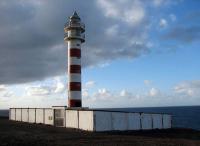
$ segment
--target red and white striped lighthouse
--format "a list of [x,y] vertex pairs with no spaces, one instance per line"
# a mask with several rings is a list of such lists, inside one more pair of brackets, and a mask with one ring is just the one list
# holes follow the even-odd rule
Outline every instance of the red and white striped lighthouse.
[[69,18],[69,22],[67,22],[64,28],[65,34],[64,39],[68,44],[68,106],[71,107],[82,107],[81,94],[81,44],[85,42],[85,37],[84,33],[85,31],[85,27],[83,23],[81,23],[81,19],[80,18],[76,12],[74,12],[72,16]]

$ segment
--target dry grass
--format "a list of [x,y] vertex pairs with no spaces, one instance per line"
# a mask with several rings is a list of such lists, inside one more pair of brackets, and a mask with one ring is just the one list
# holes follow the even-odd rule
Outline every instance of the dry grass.
[[164,130],[142,131],[113,132],[95,133],[88,132],[72,129],[63,128],[59,128],[51,126],[35,124],[30,124],[19,122],[10,121],[4,118],[0,118],[0,146],[200,146],[200,131],[197,131],[189,129],[178,129]]

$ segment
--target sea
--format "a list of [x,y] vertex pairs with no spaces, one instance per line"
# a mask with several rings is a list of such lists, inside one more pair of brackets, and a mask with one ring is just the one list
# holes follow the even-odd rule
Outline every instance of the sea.
[[[193,129],[200,130],[200,106],[178,106],[176,107],[154,107],[136,108],[109,108],[105,109],[104,107],[105,110],[118,111],[138,112],[156,113],[167,113],[172,115],[172,125],[173,127],[182,128],[189,128]],[[8,117],[9,115],[9,111],[7,110],[0,110],[0,116]]]

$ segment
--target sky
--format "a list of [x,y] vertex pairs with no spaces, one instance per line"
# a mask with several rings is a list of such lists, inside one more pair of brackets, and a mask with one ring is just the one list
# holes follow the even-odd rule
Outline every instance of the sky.
[[130,107],[145,107],[195,105],[200,105],[200,36],[200,1],[196,0],[83,0],[45,0],[14,0],[10,1],[2,0],[0,2],[0,109],[4,109],[12,107],[46,107],[67,105],[67,45],[64,41],[64,24],[68,21],[68,17],[76,10],[80,17],[82,22],[86,24],[86,41],[82,46],[82,102],[84,107],[97,108]]

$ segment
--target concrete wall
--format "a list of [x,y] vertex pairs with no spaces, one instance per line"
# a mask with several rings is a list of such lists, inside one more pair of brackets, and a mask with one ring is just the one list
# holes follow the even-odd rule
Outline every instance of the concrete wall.
[[44,123],[44,109],[36,109],[36,123]]
[[79,128],[79,116],[78,118],[79,114],[79,111],[75,110],[66,110],[66,125],[65,123],[66,127],[73,128]]
[[44,124],[51,125],[53,125],[53,110],[51,109],[44,109],[44,113],[45,119],[44,120]]
[[10,120],[16,120],[15,117],[15,109],[10,109],[9,114],[10,118],[9,116]]
[[94,124],[93,115],[93,111],[79,111],[79,128],[83,130],[92,131],[94,130]]
[[163,129],[167,129],[171,128],[172,125],[171,124],[172,119],[171,115],[168,115],[164,114],[163,117]]
[[153,123],[152,122],[152,118],[151,114],[147,114],[143,113],[141,115],[141,123],[142,125],[141,126],[143,130],[148,130],[152,129]]
[[36,123],[36,109],[31,109],[33,108],[29,109],[29,122],[32,123]]
[[94,121],[95,119],[94,124],[95,131],[108,131],[112,130],[112,117],[111,112],[98,111],[94,111]]
[[127,113],[115,112],[110,113],[112,114],[112,120],[111,118],[112,124],[112,130],[122,130],[120,131],[128,130],[128,118]]
[[29,109],[22,109],[22,121],[24,122],[28,122],[29,120],[29,116],[28,118],[29,114]]
[[160,114],[152,114],[153,125],[153,129],[162,129],[163,125],[162,124],[162,115]]
[[[64,117],[66,118],[65,123],[65,127],[75,128],[90,131],[107,131],[118,130],[122,131],[127,130],[137,130],[164,129],[171,128],[172,124],[171,126],[172,115],[162,114],[132,113],[119,112],[103,111],[77,110],[67,109],[66,108]],[[10,119],[13,120],[26,122],[33,123],[41,123],[50,125],[54,125],[54,116],[53,109],[31,108],[26,108],[28,109],[22,108],[13,108],[11,109],[10,110]]]
[[21,112],[22,114],[21,108],[17,108],[16,111],[16,121],[21,121],[22,120],[22,116]]
[[128,130],[137,130],[141,129],[140,118],[140,113],[128,113]]

